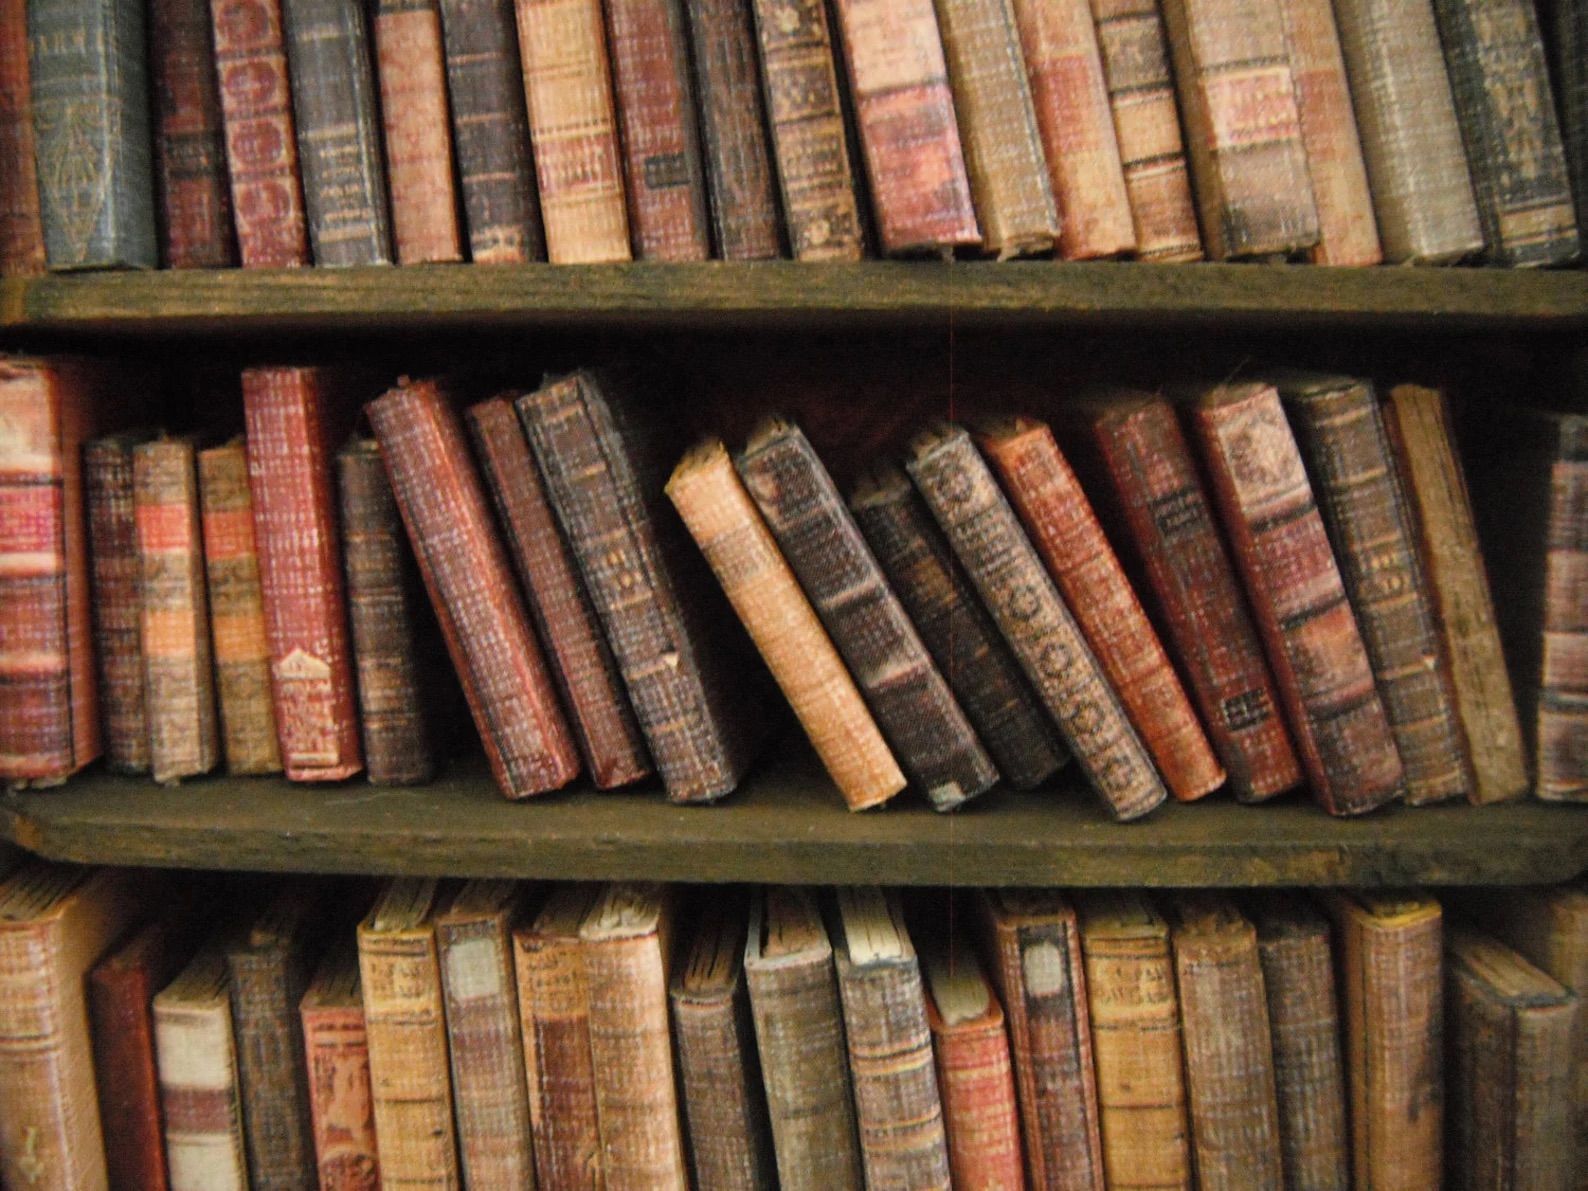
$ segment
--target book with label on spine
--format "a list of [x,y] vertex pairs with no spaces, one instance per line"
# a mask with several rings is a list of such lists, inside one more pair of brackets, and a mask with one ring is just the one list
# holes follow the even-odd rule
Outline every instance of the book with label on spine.
[[166,268],[219,268],[236,264],[230,193],[208,0],[151,0],[148,10],[154,166],[159,202],[159,227],[162,261]]
[[10,276],[39,274],[45,270],[45,249],[41,215],[32,109],[27,30],[27,0],[4,0],[0,5],[0,272]]
[[365,1016],[356,943],[351,931],[331,942],[300,1003],[299,1011],[309,1077],[309,1097],[314,1130],[315,1159],[319,1185],[330,1191],[378,1191],[381,1185],[374,1123]]

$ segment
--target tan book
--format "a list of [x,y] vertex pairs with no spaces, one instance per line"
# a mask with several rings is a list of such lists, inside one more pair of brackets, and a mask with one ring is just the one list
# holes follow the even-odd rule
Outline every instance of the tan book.
[[381,1185],[358,952],[352,932],[333,941],[302,998],[299,1009],[310,1081],[309,1090],[319,1186],[331,1191],[378,1191]]

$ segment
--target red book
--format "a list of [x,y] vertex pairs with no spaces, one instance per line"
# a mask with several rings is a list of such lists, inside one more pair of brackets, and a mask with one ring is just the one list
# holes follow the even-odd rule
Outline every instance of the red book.
[[46,267],[35,156],[25,0],[0,0],[0,274],[15,275],[42,273]]
[[374,1120],[366,1025],[357,952],[350,930],[330,946],[300,1003],[299,1008],[309,1079],[309,1094],[319,1186],[327,1191],[378,1191],[381,1184]]
[[160,199],[160,230],[164,265],[170,268],[218,268],[236,264],[229,187],[215,62],[211,44],[211,23],[207,0],[151,0],[149,11],[149,52],[153,99],[154,131],[153,144]]

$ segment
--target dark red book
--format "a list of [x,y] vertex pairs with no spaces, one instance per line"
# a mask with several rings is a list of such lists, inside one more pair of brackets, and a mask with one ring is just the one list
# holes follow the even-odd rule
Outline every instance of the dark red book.
[[155,167],[159,191],[160,230],[163,263],[170,268],[216,268],[234,265],[237,259],[232,226],[231,202],[208,0],[151,0],[149,11],[149,50],[153,99]]
[[45,270],[45,255],[35,154],[25,0],[0,0],[0,272],[9,275],[38,274]]

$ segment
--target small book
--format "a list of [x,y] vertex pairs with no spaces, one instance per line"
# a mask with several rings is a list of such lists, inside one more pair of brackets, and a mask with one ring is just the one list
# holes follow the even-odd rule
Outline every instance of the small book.
[[357,948],[351,933],[332,941],[301,1000],[299,1010],[308,1071],[318,1185],[343,1191],[378,1191],[381,1184],[373,1111],[366,1024]]
[[1546,49],[1551,53],[1552,78],[1561,120],[1561,132],[1576,205],[1579,237],[1588,221],[1588,9],[1582,0],[1555,0],[1540,13],[1540,19],[1549,21],[1545,36]]
[[0,5],[0,273],[10,276],[41,274],[45,269],[45,250],[40,205],[31,96],[27,26],[27,0],[5,0]]

